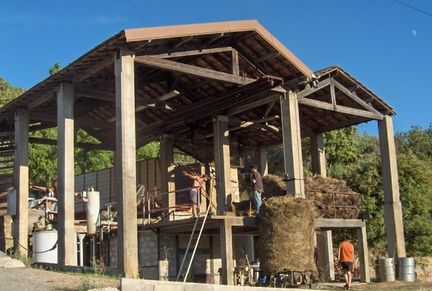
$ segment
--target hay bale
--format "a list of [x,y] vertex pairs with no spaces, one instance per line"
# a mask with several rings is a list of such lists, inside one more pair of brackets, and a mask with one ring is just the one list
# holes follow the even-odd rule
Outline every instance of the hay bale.
[[261,269],[266,274],[290,271],[301,272],[309,271],[316,272],[316,266],[314,260],[314,207],[312,202],[306,199],[297,198],[285,196],[279,197],[270,197],[264,201],[260,211],[259,222],[258,224],[260,236],[257,245],[257,252],[261,262]]
[[264,189],[263,198],[269,197],[280,196],[284,196],[286,193],[286,183],[281,177],[274,175],[267,175],[262,178],[263,182]]

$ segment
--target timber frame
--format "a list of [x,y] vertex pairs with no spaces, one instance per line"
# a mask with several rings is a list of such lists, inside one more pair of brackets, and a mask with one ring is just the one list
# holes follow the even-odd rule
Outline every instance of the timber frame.
[[[309,68],[256,21],[226,22],[123,30],[94,48],[54,75],[39,83],[5,106],[0,109],[0,133],[15,136],[15,180],[20,208],[17,218],[21,229],[26,223],[28,168],[27,143],[54,144],[58,146],[58,169],[60,206],[70,205],[74,194],[73,178],[74,146],[92,150],[110,150],[116,152],[116,193],[119,210],[119,271],[127,277],[137,277],[136,208],[133,212],[135,195],[135,149],[153,141],[159,141],[165,153],[161,153],[164,189],[172,189],[172,154],[175,147],[205,163],[216,161],[218,214],[224,214],[231,192],[229,181],[230,157],[242,155],[247,150],[259,150],[260,168],[266,168],[265,147],[282,143],[284,148],[284,166],[288,176],[287,193],[304,197],[301,137],[310,137],[317,142],[314,147],[321,152],[315,155],[320,174],[324,173],[322,133],[372,120],[379,121],[384,179],[390,255],[403,256],[405,251],[391,116],[395,113],[392,108],[357,80],[339,67],[332,67],[313,73]],[[59,263],[64,266],[76,264],[70,247],[73,234],[73,207],[62,207],[59,211],[61,234],[59,238]],[[58,140],[37,138],[31,135],[33,131],[57,126],[59,134]],[[99,140],[97,144],[75,143],[75,134],[80,128]],[[25,247],[27,234],[24,230],[19,236],[20,244]],[[229,270],[228,256],[224,261],[224,271]],[[172,204],[172,197],[165,203]]]

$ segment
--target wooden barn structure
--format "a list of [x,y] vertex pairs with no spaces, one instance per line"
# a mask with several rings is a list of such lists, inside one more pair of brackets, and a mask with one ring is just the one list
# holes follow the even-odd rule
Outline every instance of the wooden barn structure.
[[[214,161],[216,171],[217,215],[210,219],[209,225],[213,225],[221,235],[224,282],[232,285],[230,236],[233,227],[253,227],[253,219],[224,217],[227,205],[232,197],[229,175],[231,158],[250,150],[257,151],[263,168],[266,160],[266,146],[283,143],[285,173],[289,176],[286,193],[304,198],[304,188],[301,137],[310,137],[312,142],[313,173],[326,176],[324,145],[322,133],[372,120],[378,121],[385,197],[385,215],[389,257],[405,257],[405,250],[392,119],[393,109],[371,91],[339,67],[330,67],[314,74],[309,68],[255,20],[124,30],[103,42],[54,75],[37,84],[19,97],[0,109],[0,135],[4,138],[14,136],[13,140],[3,142],[10,145],[6,149],[14,148],[14,182],[18,195],[17,226],[17,247],[22,255],[26,255],[27,240],[28,154],[28,143],[57,144],[58,174],[59,222],[58,261],[60,266],[75,265],[74,248],[74,147],[115,151],[115,185],[119,214],[118,271],[127,277],[137,277],[136,149],[152,141],[160,141],[160,164],[163,191],[173,190],[173,148],[177,148],[205,163]],[[358,228],[365,242],[365,224],[340,221],[320,221],[318,227],[326,230],[331,238],[331,229],[347,226]],[[57,126],[58,140],[29,137],[30,132]],[[99,144],[76,144],[75,139],[76,130],[81,128],[99,140]],[[188,228],[189,222],[174,221],[163,223],[159,228],[174,229]],[[174,205],[174,195],[166,195],[163,202],[167,205]]]

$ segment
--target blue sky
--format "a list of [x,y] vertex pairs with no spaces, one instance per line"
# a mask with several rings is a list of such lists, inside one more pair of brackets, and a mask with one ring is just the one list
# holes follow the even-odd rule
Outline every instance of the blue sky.
[[[125,28],[250,19],[257,19],[277,38],[314,71],[337,63],[357,78],[394,107],[397,112],[395,119],[395,131],[406,131],[414,124],[428,128],[432,120],[430,111],[432,95],[428,86],[432,64],[432,16],[414,10],[400,4],[395,0],[366,0],[362,1],[328,0],[307,0],[303,1],[285,0],[220,0],[216,1],[174,0],[124,0],[24,1],[14,1],[0,0],[0,75],[14,85],[28,88],[47,77],[49,68],[57,61],[64,66],[107,38]],[[432,13],[432,0],[399,0]],[[373,134],[376,124],[372,123],[361,128]]]

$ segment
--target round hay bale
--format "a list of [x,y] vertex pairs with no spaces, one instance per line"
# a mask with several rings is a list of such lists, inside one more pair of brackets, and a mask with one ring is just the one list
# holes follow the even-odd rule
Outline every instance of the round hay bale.
[[258,256],[261,262],[261,269],[266,274],[274,274],[280,272],[290,271],[301,272],[309,271],[316,272],[316,266],[314,260],[314,204],[309,200],[285,196],[279,197],[271,197],[266,199],[261,207],[258,225],[259,229],[260,235],[257,245],[257,250]]

